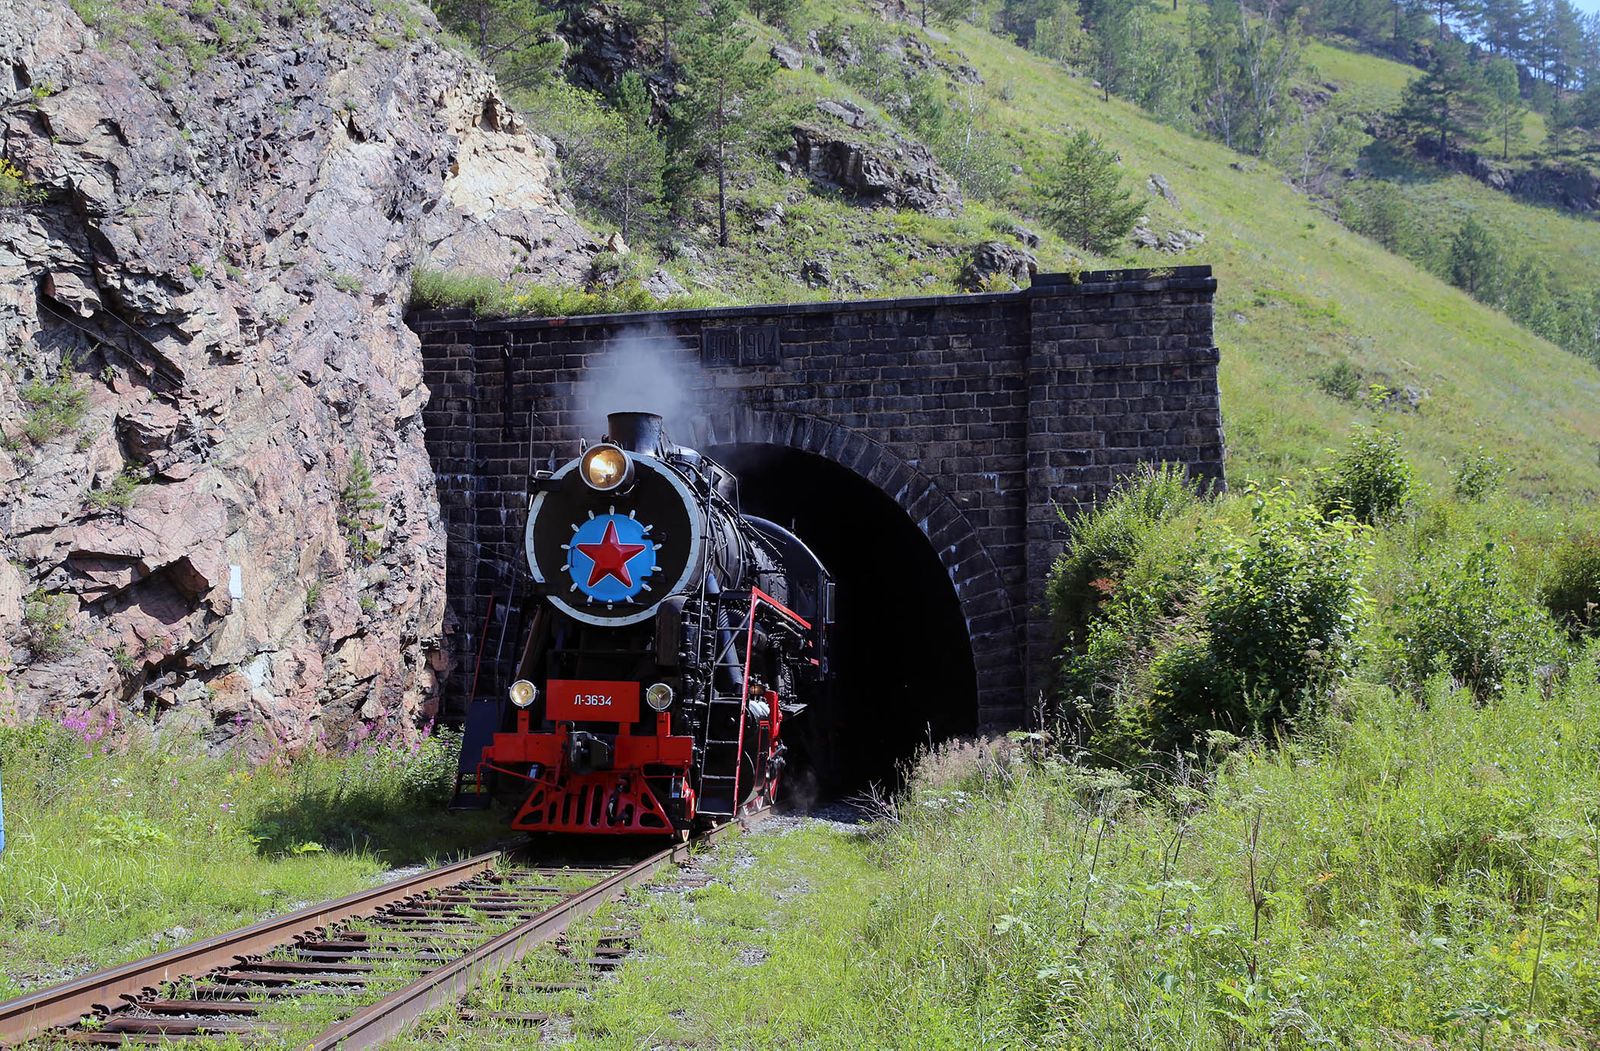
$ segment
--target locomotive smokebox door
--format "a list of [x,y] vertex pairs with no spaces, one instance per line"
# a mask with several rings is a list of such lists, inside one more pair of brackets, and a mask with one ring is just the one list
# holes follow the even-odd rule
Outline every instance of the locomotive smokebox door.
[[[677,470],[653,456],[636,454],[615,445],[599,445],[557,472],[531,504],[525,541],[530,570],[550,602],[577,621],[596,626],[625,626],[654,617],[659,599],[686,590],[699,572],[704,538],[696,495]],[[599,489],[584,473],[594,459],[593,473],[603,481],[630,479],[610,489]]]

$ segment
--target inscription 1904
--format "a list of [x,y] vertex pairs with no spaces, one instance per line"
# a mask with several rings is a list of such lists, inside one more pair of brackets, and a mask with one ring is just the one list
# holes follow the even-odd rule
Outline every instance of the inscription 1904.
[[758,366],[779,364],[781,356],[778,325],[707,327],[702,330],[702,361],[709,366]]

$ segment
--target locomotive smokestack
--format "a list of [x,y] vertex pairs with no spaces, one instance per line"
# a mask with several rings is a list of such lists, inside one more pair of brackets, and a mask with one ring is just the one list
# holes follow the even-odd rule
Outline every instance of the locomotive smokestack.
[[615,412],[607,415],[608,438],[622,448],[632,453],[655,456],[659,454],[663,440],[663,418],[658,414],[647,412]]

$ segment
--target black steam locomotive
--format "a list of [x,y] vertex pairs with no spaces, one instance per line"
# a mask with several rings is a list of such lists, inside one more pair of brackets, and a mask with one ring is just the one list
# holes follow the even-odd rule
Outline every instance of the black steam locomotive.
[[674,834],[709,825],[773,801],[786,760],[782,728],[827,681],[827,629],[832,620],[833,584],[824,567],[799,538],[777,524],[739,512],[734,477],[708,457],[665,440],[659,415],[631,412],[609,415],[607,437],[558,470],[535,476],[526,529],[526,556],[537,590],[533,619],[497,733],[467,733],[465,763],[475,756],[478,785],[492,777],[526,784],[528,791],[511,827],[532,832]]

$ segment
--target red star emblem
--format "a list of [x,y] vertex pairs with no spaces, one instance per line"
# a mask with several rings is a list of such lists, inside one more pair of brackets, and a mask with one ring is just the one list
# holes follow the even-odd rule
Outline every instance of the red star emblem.
[[613,576],[625,586],[630,588],[634,585],[627,568],[627,562],[644,550],[645,544],[620,544],[614,520],[608,521],[601,542],[596,544],[576,544],[577,550],[592,560],[593,564],[587,586],[592,587],[599,583],[607,576]]

